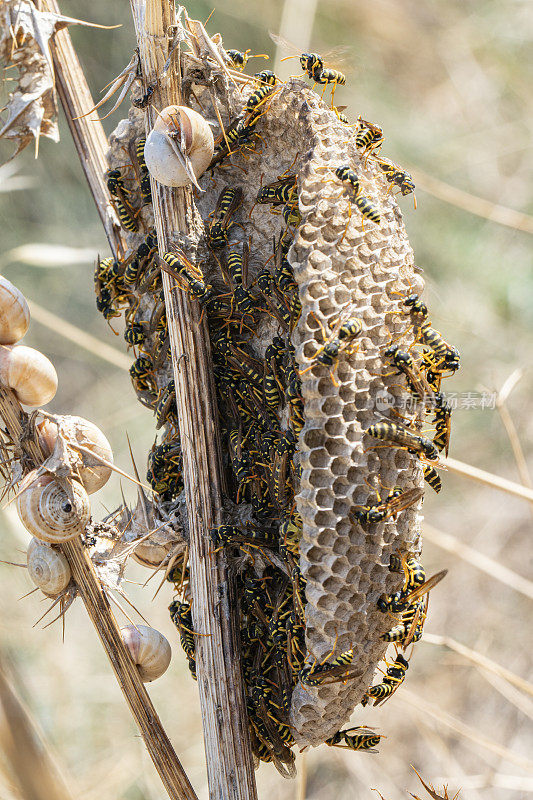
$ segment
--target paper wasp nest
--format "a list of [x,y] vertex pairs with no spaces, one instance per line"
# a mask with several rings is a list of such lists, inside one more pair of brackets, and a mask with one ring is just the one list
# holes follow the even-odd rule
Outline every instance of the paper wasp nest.
[[[406,393],[403,377],[394,376],[383,352],[392,341],[408,348],[413,340],[410,318],[401,300],[422,289],[398,205],[380,168],[356,149],[354,128],[343,123],[302,80],[293,79],[276,87],[255,127],[257,136],[251,146],[233,154],[199,180],[204,192],[196,196],[197,207],[206,226],[224,187],[241,187],[244,195],[229,233],[229,248],[250,244],[249,285],[272,258],[272,243],[284,228],[283,218],[264,205],[254,205],[259,188],[274,181],[287,170],[296,175],[301,222],[294,230],[294,238],[288,256],[298,287],[302,309],[300,319],[286,335],[292,338],[301,380],[305,419],[294,458],[302,472],[295,500],[304,525],[300,547],[300,566],[306,581],[305,634],[308,664],[319,663],[353,647],[352,680],[315,687],[297,685],[293,693],[289,724],[298,745],[322,743],[341,728],[361,700],[387,647],[379,636],[392,628],[393,616],[379,612],[376,602],[382,594],[401,589],[401,577],[389,571],[390,555],[400,550],[415,555],[420,553],[420,515],[416,505],[402,511],[396,520],[361,526],[351,521],[348,514],[396,485],[404,489],[424,486],[420,461],[405,450],[380,444],[363,433],[370,424],[393,417],[385,402],[386,386],[397,397]],[[220,135],[211,87],[217,86],[217,101],[225,126],[241,112],[255,84],[236,88],[219,66],[183,56],[184,87],[194,86],[194,95],[185,98],[212,123],[215,136]],[[360,319],[364,327],[352,350],[342,351],[335,371],[324,365],[305,371],[339,321],[347,317]],[[110,166],[116,169],[126,162],[124,153],[144,132],[143,112],[133,109],[111,137]],[[346,187],[333,174],[335,168],[348,163],[358,174],[362,193],[380,212],[380,224],[363,219]],[[220,267],[203,240],[190,260],[200,261],[206,283],[228,293]],[[267,315],[257,325],[250,340],[258,358],[280,330],[279,322]],[[137,318],[148,320],[160,295],[142,293]],[[137,247],[152,224],[150,205],[140,213],[147,231],[129,235],[131,248]],[[156,369],[157,388],[162,389],[172,377],[169,358]],[[280,409],[280,424],[287,426],[287,408]]]

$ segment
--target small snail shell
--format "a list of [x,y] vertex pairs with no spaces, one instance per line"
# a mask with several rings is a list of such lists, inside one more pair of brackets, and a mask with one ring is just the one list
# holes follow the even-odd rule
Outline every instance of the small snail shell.
[[16,501],[18,514],[26,529],[39,540],[54,543],[62,543],[82,533],[90,518],[90,507],[88,495],[82,486],[77,481],[72,482],[74,503],[50,474],[38,475],[38,470],[33,470],[22,481]]
[[0,383],[12,389],[20,403],[30,406],[37,406],[46,404],[55,396],[58,383],[56,371],[48,358],[35,349],[23,345],[9,346],[0,345]]
[[28,328],[30,320],[30,314],[27,302],[22,293],[8,280],[4,277],[0,275],[0,344],[13,344],[19,341],[25,334]]
[[[164,185],[176,187],[190,185],[192,181],[185,168],[184,159],[179,156],[182,134],[184,141],[183,153],[189,158],[195,177],[199,178],[205,171],[211,162],[214,151],[214,142],[211,128],[204,118],[194,110],[186,107],[171,105],[163,109],[156,119],[153,130],[148,134],[144,150],[145,161],[148,169],[155,179]],[[169,137],[177,147],[173,147]]]
[[[68,415],[58,416],[54,417],[60,425],[62,434],[67,441],[83,446],[108,462],[113,463],[113,452],[107,439],[100,429],[93,423],[81,417]],[[87,493],[91,494],[103,487],[110,477],[112,470],[88,453],[77,451],[80,457],[81,465],[78,470],[81,482]],[[44,453],[48,457],[53,452],[57,436],[58,427],[54,420],[45,418],[36,425],[40,443]]]
[[71,572],[69,564],[64,554],[32,537],[27,552],[27,566],[30,577],[34,584],[49,596],[54,597],[61,593],[69,584],[71,577]]
[[166,638],[158,630],[143,625],[135,626],[131,625],[121,628],[121,634],[123,641],[139,671],[140,678],[144,682],[150,682],[161,676],[168,668],[171,658],[171,647]]

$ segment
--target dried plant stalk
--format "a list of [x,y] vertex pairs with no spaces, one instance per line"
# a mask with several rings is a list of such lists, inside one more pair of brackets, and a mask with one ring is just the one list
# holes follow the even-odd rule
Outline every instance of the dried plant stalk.
[[[51,41],[51,50],[58,93],[81,164],[86,177],[111,248],[116,257],[118,249],[124,249],[120,228],[115,212],[110,203],[104,177],[107,168],[105,156],[107,145],[106,135],[100,121],[82,117],[95,105],[69,34],[65,29],[57,32]],[[41,10],[61,13],[56,0],[40,0],[37,4]]]
[[59,768],[28,709],[23,702],[10,677],[5,659],[0,658],[0,746],[13,782],[18,785],[24,798],[35,800],[73,800],[74,795],[69,790]]
[[[196,800],[196,795],[165,732],[136,667],[122,640],[119,627],[111,610],[91,560],[79,539],[73,539],[62,544],[62,549],[69,562],[74,580],[81,595],[90,618],[93,623],[105,649],[125,698],[140,730],[144,742],[170,798],[174,800]],[[27,436],[28,424],[27,416],[10,390],[0,387],[0,415],[12,441],[18,442],[25,455],[26,467],[31,468],[42,463],[44,459],[39,447],[33,439]]]
[[[187,297],[167,274],[162,274],[174,375],[190,536],[189,555],[191,569],[192,611],[195,630],[202,635],[196,639],[196,660],[210,791],[213,798],[256,798],[256,789],[242,687],[239,661],[235,658],[236,644],[232,598],[226,558],[222,552],[213,556],[207,531],[221,522],[221,500],[217,426],[206,321],[202,323],[199,305]],[[155,87],[152,101],[157,108],[180,103],[181,95],[178,72],[175,61],[163,86],[159,80],[169,55],[167,32],[176,22],[173,4],[165,0],[131,0],[145,87]],[[154,217],[160,255],[166,252],[178,233],[186,237],[190,243],[198,240],[202,226],[193,204],[190,188],[171,190],[151,180]],[[155,113],[152,107],[146,112],[146,132],[153,127]]]

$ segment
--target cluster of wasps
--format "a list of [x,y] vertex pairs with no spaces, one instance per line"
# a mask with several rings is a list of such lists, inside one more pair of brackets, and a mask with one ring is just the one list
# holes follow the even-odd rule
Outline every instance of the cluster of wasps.
[[[124,338],[129,348],[133,349],[135,358],[130,369],[130,377],[140,402],[155,411],[156,430],[166,426],[164,440],[153,446],[148,459],[147,480],[155,493],[164,501],[174,499],[183,489],[182,462],[173,379],[163,386],[158,386],[157,374],[168,359],[170,345],[160,268],[157,258],[157,237],[155,229],[150,229],[138,246],[122,259],[105,258],[97,261],[94,274],[97,308],[112,327],[112,320],[125,312]],[[127,232],[136,233],[140,231],[139,215],[143,207],[151,203],[150,178],[144,159],[145,137],[139,137],[129,149],[130,163],[122,169],[110,169],[106,175],[107,188],[121,224]],[[158,297],[149,319],[143,319],[143,296]],[[127,178],[127,170],[133,170],[133,178]]]
[[[183,489],[182,464],[173,381],[160,387],[157,376],[169,357],[169,338],[160,271],[166,271],[201,305],[208,324],[226,471],[226,498],[245,513],[210,531],[213,552],[224,547],[235,567],[242,671],[252,747],[257,759],[273,763],[286,778],[295,775],[293,747],[295,742],[289,719],[293,687],[313,687],[346,681],[355,676],[352,649],[319,662],[305,649],[305,578],[300,569],[299,548],[303,525],[294,502],[299,483],[298,438],[305,422],[301,378],[290,337],[302,313],[298,289],[287,255],[299,221],[297,176],[288,169],[274,182],[261,187],[254,201],[279,214],[283,225],[272,243],[272,256],[251,282],[248,276],[252,245],[227,239],[243,199],[243,188],[232,185],[223,189],[206,225],[207,261],[219,271],[221,289],[206,281],[202,264],[193,263],[181,249],[158,256],[155,230],[147,231],[142,243],[121,260],[99,259],[95,272],[97,306],[109,323],[125,309],[125,339],[136,355],[129,373],[140,401],[154,410],[158,430],[165,426],[165,438],[150,452],[147,479],[159,498],[172,501]],[[459,355],[431,325],[426,307],[415,294],[403,301],[415,331],[415,349],[389,346],[384,354],[398,374],[404,374],[408,390],[434,411],[436,428],[432,441],[404,425],[383,420],[365,431],[385,445],[405,448],[422,459],[425,478],[437,492],[441,482],[436,469],[439,450],[448,450],[451,412],[440,390],[441,380],[459,368]],[[428,591],[445,575],[444,571],[426,581],[423,567],[412,555],[400,553],[391,557],[390,571],[404,573],[403,589],[378,601],[379,610],[396,615],[394,627],[381,638],[397,646],[396,659],[388,663],[382,682],[369,688],[362,702],[383,703],[402,683],[409,663],[402,651],[420,638],[427,610]],[[281,82],[269,69],[249,77],[254,85],[241,114],[229,123],[217,142],[210,172],[222,167],[234,152],[254,151],[258,123]],[[120,168],[107,172],[107,187],[123,228],[129,232],[139,232],[139,210],[151,201],[149,176],[143,159],[144,138],[133,143],[130,155],[136,179],[133,189]],[[169,609],[192,675],[196,679],[195,642],[189,587],[189,569],[185,559],[180,566],[172,566],[167,575],[177,594]],[[384,138],[380,127],[360,118],[355,125],[356,145],[367,158],[375,159],[393,189],[405,196],[415,189],[410,174],[378,154]],[[394,488],[386,495],[355,510],[352,523],[368,526],[395,516],[420,499],[423,490]],[[340,355],[354,347],[363,325],[359,319],[341,317],[311,362],[331,368],[331,380]],[[362,726],[339,730],[324,743],[357,751],[375,752],[381,736]],[[333,176],[349,189],[354,204],[364,219],[379,224],[380,213],[361,192],[358,176],[349,165],[338,165]],[[347,81],[341,72],[328,68],[318,54],[300,54],[301,70],[318,85],[335,87]],[[278,333],[260,348],[254,346],[254,333],[266,317],[278,324]],[[233,69],[244,70],[249,54],[233,50],[227,52]],[[143,319],[145,292],[158,298],[149,319]],[[335,109],[340,122],[351,125],[341,110]]]

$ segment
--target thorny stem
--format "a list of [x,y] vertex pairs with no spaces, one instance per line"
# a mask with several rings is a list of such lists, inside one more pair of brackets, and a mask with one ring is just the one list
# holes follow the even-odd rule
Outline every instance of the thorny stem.
[[[112,612],[91,560],[80,540],[76,538],[64,543],[61,548],[69,562],[74,580],[82,598],[89,616],[105,649],[130,710],[140,730],[144,742],[171,800],[197,800],[195,793],[165,732],[136,667],[122,641],[120,629]],[[38,466],[44,461],[43,455],[36,441],[27,435],[28,418],[11,391],[0,386],[0,416],[12,441],[20,444],[27,466]]]

